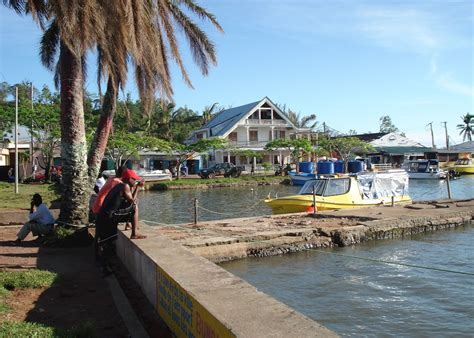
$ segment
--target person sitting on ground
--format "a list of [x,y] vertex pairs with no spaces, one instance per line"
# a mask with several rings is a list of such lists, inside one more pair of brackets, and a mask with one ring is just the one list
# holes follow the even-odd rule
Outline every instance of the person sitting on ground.
[[42,198],[40,194],[37,193],[32,196],[31,205],[30,211],[29,220],[26,224],[24,224],[17,235],[17,240],[14,241],[15,244],[20,244],[27,236],[31,231],[35,237],[36,236],[45,235],[51,233],[54,227],[55,219],[46,205],[42,203]]

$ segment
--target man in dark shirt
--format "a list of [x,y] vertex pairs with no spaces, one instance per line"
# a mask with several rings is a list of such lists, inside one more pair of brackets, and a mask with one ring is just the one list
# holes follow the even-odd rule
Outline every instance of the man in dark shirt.
[[[119,222],[123,222],[132,221],[134,217],[137,217],[136,213],[137,195],[138,188],[137,184],[139,184],[141,179],[134,170],[126,169],[122,174],[122,182],[113,187],[107,195],[98,213],[96,221],[96,254],[102,261],[105,266],[104,256],[106,256],[105,249],[108,244],[117,237],[117,227]],[[142,239],[147,237],[137,233],[137,222],[132,222],[132,228],[131,239]]]

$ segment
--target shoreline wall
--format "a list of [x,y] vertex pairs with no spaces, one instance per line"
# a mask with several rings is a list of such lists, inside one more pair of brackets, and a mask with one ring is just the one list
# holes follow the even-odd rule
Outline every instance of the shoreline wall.
[[204,258],[196,255],[166,237],[146,231],[148,227],[144,225],[141,231],[149,236],[145,239],[131,241],[125,233],[119,232],[117,243],[117,255],[129,271],[159,315],[178,337],[336,337],[336,334],[315,322],[258,290],[254,287]]

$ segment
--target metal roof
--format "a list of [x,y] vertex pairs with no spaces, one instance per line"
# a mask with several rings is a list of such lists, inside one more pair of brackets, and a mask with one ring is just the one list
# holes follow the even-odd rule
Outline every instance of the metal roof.
[[255,102],[221,111],[201,129],[205,129],[209,128],[211,135],[208,136],[222,136],[237,123],[240,119],[254,108],[262,101]]

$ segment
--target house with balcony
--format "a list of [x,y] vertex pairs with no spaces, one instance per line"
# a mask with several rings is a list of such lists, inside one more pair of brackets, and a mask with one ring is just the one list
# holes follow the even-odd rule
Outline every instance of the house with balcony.
[[[288,118],[267,96],[259,101],[228,109],[222,111],[200,129],[195,130],[187,142],[192,143],[205,138],[221,137],[228,140],[230,148],[223,150],[213,150],[209,153],[207,166],[216,163],[230,162],[242,166],[257,165],[261,163],[281,164],[290,163],[290,155],[288,150],[282,149],[271,151],[265,151],[265,146],[268,142],[277,139],[310,137],[310,128],[297,128]],[[256,158],[245,155],[245,150],[255,151],[261,155]]]

